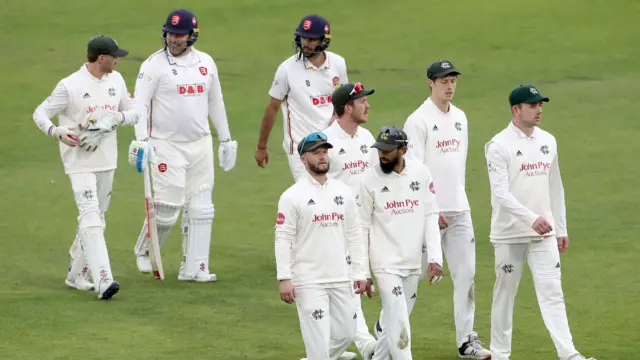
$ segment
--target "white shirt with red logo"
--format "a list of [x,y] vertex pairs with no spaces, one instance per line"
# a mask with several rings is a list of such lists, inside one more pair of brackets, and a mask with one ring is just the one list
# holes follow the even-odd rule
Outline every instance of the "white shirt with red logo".
[[333,115],[333,106],[331,102],[331,96],[337,87],[348,82],[346,62],[341,56],[329,51],[325,51],[326,61],[321,66],[316,67],[304,59],[297,60],[297,55],[292,56],[279,65],[275,75],[269,95],[278,100],[282,101],[281,106],[284,125],[284,133],[283,148],[289,154],[294,154],[299,141],[310,133],[326,129],[329,125]]
[[359,178],[367,168],[374,167],[378,160],[377,150],[371,148],[375,140],[370,131],[360,126],[358,126],[355,136],[350,135],[343,130],[339,123],[339,120],[335,120],[327,129],[323,131],[327,137],[329,143],[333,144],[333,148],[329,150],[329,159],[330,169],[328,175],[349,185],[354,192],[358,192]]
[[179,142],[193,142],[210,133],[209,117],[215,127],[220,140],[230,139],[230,134],[217,66],[211,56],[192,47],[188,53],[175,58],[163,49],[153,54],[141,65],[135,88],[135,97],[138,102],[146,106],[150,114],[148,123],[138,123],[135,129],[136,139],[141,140],[148,137]]
[[[131,99],[125,82],[121,74],[115,70],[109,74],[103,74],[101,80],[95,77],[87,70],[86,65],[82,65],[80,69],[67,77],[59,81],[49,97],[38,106],[33,114],[33,118],[36,124],[45,134],[49,134],[49,129],[54,125],[51,119],[58,115],[58,126],[62,126],[75,128],[87,119],[90,114],[95,113],[97,119],[109,113],[122,112],[124,117],[124,123],[131,124],[145,120],[139,118],[144,116],[144,108]],[[112,170],[117,168],[117,131],[111,131],[104,136],[95,152],[89,152],[79,147],[71,147],[59,142],[60,153],[66,174],[93,172]]]
[[366,280],[366,267],[368,260],[354,193],[344,182],[329,178],[322,186],[306,172],[300,180],[286,190],[279,199],[277,220],[275,232],[275,249],[278,280],[290,279],[294,286],[319,286],[330,287],[350,280],[349,265],[353,271],[353,280]]
[[536,126],[530,138],[511,122],[505,129],[493,137],[485,146],[485,153],[490,181],[492,212],[490,238],[492,242],[526,242],[543,238],[531,228],[539,216],[543,216],[553,227],[553,231],[544,236],[567,237],[566,211],[563,186],[559,168],[557,143],[554,136]]
[[470,207],[465,188],[466,181],[465,176],[468,145],[468,122],[464,112],[451,103],[449,113],[442,113],[429,97],[425,102],[408,117],[403,128],[409,139],[409,148],[406,154],[409,158],[416,159],[428,166],[433,176],[435,187],[438,194],[437,198],[439,207],[442,212],[449,213],[468,211]]
[[415,160],[405,159],[405,167],[400,174],[393,172],[386,174],[381,170],[379,164],[365,172],[361,179],[358,195],[358,205],[365,235],[368,234],[369,242],[368,249],[371,271],[395,272],[408,270],[420,274],[422,252],[426,250],[429,263],[442,264],[441,238],[438,223],[438,207],[432,178],[428,167]]

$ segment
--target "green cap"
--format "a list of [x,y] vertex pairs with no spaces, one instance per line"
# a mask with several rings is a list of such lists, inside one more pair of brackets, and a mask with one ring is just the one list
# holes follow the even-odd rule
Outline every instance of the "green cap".
[[328,142],[327,136],[322,132],[313,132],[308,135],[300,141],[297,147],[298,154],[301,155],[306,152],[309,152],[321,147],[325,147],[328,149],[333,148],[332,144]]
[[530,85],[520,85],[512,91],[509,97],[509,102],[511,106],[523,103],[527,103],[548,102],[550,98],[542,96],[538,90],[534,86]]
[[380,131],[377,137],[375,143],[370,147],[379,149],[383,151],[390,151],[400,147],[408,145],[408,138],[405,132],[393,126],[384,126]]
[[127,50],[120,48],[115,40],[107,36],[103,35],[97,35],[88,42],[88,46],[87,51],[88,55],[109,55],[117,57],[123,57],[127,56],[129,52]]
[[348,83],[342,85],[333,92],[331,101],[335,110],[336,109],[343,107],[348,101],[357,99],[361,97],[370,95],[375,93],[375,89],[366,89],[361,83],[351,84],[353,83]]
[[461,73],[457,71],[454,65],[450,61],[446,60],[438,60],[430,65],[427,69],[427,75],[428,79],[433,80],[450,75],[461,75]]

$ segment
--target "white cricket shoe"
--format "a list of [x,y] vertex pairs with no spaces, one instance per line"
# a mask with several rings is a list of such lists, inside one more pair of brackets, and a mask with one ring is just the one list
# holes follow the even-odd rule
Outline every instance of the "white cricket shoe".
[[598,360],[595,358],[586,358],[582,355],[580,354],[576,354],[566,359],[569,360]]
[[150,273],[152,270],[152,266],[148,252],[146,254],[137,256],[137,260],[136,260],[139,271],[143,273]]
[[101,280],[98,286],[97,293],[98,291],[98,299],[104,300],[108,300],[112,298],[119,290],[119,283],[113,280]]
[[88,269],[85,267],[82,272],[75,274],[71,273],[71,268],[69,268],[67,276],[65,280],[65,284],[70,287],[76,289],[83,291],[94,291],[95,287],[93,283],[89,280],[88,273]]
[[491,352],[483,347],[478,339],[474,336],[470,336],[468,341],[463,344],[459,349],[459,357],[464,359],[468,359],[487,360],[492,358]]
[[213,282],[217,281],[217,279],[216,274],[210,273],[207,271],[202,270],[204,271],[199,271],[196,275],[192,277],[188,276],[185,275],[183,271],[178,274],[178,280],[183,281],[207,282]]
[[364,360],[370,360],[373,358],[374,352],[377,342],[378,341],[372,341],[367,344],[364,347],[361,352],[361,354]]
[[357,354],[350,352],[345,352],[337,358],[340,360],[353,360],[357,359]]

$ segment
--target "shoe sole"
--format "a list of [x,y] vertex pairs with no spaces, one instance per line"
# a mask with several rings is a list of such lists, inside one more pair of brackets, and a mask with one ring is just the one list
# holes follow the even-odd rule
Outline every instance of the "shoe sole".
[[78,286],[73,282],[72,282],[67,279],[66,281],[65,279],[65,283],[68,287],[82,291],[95,291],[95,286],[91,286],[90,288],[86,289],[82,288]]
[[459,358],[466,359],[486,360],[488,360],[492,359],[492,355],[488,355],[485,357],[479,357],[472,355],[459,355]]
[[101,300],[108,300],[112,298],[115,294],[119,292],[119,285],[116,281],[108,287],[102,295]]

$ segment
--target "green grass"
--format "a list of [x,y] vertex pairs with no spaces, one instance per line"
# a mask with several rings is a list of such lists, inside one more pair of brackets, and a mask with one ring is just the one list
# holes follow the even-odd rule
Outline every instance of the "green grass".
[[[273,250],[273,230],[278,196],[292,181],[281,145],[282,124],[279,119],[270,142],[270,166],[265,170],[256,167],[253,158],[258,128],[275,68],[292,53],[292,33],[302,15],[318,11],[331,20],[334,39],[330,49],[346,57],[350,78],[375,88],[368,128],[375,133],[382,125],[400,125],[427,95],[425,68],[440,57],[451,60],[462,73],[454,103],[467,112],[471,128],[468,167],[468,186],[477,241],[476,331],[488,343],[494,256],[487,238],[490,215],[488,184],[482,149],[484,143],[507,124],[509,117],[507,93],[519,83],[532,83],[553,100],[545,106],[542,126],[557,135],[567,197],[570,249],[563,257],[563,284],[573,336],[578,349],[601,360],[635,359],[640,331],[640,279],[635,272],[638,268],[638,147],[637,91],[640,80],[638,41],[640,6],[629,0],[495,1],[426,2],[417,0],[324,1],[320,6],[304,1],[192,1],[188,4],[198,17],[202,31],[197,47],[212,54],[219,67],[233,136],[240,142],[239,158],[235,169],[227,174],[216,167],[215,217],[210,267],[220,280],[213,284],[183,284],[176,279],[180,259],[179,228],[175,228],[164,252],[167,279],[162,283],[137,272],[132,250],[144,216],[142,180],[126,163],[126,150],[134,132],[129,128],[119,130],[120,163],[108,216],[107,239],[114,273],[123,287],[112,302],[100,302],[91,294],[70,290],[63,284],[77,215],[69,182],[63,172],[56,143],[37,130],[30,115],[61,78],[80,68],[88,39],[99,32],[111,35],[132,54],[118,65],[132,91],[140,62],[160,46],[161,26],[174,3],[145,0],[93,3],[76,0],[40,2],[0,0],[4,12],[0,53],[3,89],[0,152],[0,179],[2,206],[0,210],[0,359],[296,359],[305,356],[295,308],[279,301]],[[421,296],[412,316],[414,359],[456,359],[451,284],[447,279],[435,287],[420,286]],[[540,316],[529,272],[525,273],[516,302],[513,360],[556,358],[554,348]],[[380,309],[380,298],[364,301],[365,316],[371,326]]]

